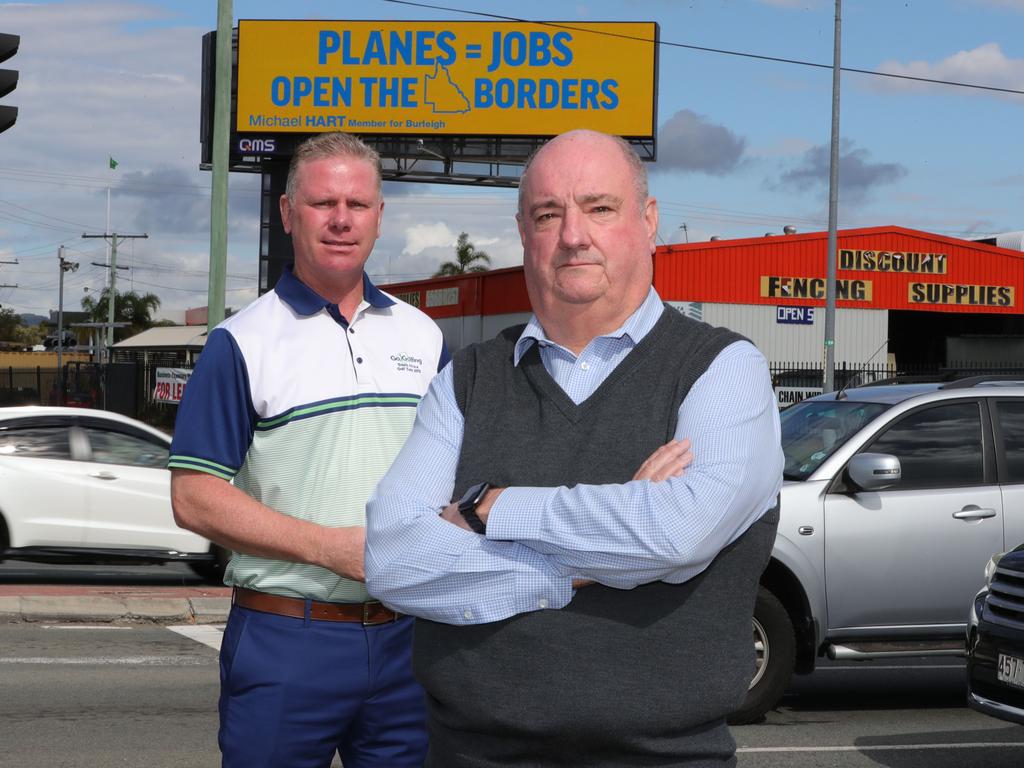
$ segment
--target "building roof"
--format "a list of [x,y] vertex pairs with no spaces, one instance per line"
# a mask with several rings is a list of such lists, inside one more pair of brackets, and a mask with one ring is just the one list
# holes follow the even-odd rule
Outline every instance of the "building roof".
[[187,349],[201,349],[205,344],[206,338],[206,327],[202,325],[190,326],[160,326],[151,328],[136,335],[113,345],[114,349],[166,349],[170,348]]

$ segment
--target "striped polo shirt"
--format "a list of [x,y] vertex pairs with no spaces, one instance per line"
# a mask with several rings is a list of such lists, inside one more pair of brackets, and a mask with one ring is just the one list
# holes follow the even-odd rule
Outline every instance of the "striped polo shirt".
[[[286,269],[274,289],[216,327],[210,334],[180,403],[168,468],[201,471],[228,480],[254,498],[280,512],[329,527],[364,525],[366,500],[399,451],[411,429],[417,405],[434,374],[448,361],[440,329],[425,314],[377,289],[364,274],[364,297],[350,323],[336,307],[316,293]],[[359,602],[367,599],[366,587],[320,567],[236,553],[225,572],[225,583],[288,596],[343,602]]]

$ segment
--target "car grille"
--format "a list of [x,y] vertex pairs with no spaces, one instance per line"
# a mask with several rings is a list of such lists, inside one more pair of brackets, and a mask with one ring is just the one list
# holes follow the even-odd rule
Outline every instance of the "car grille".
[[997,566],[996,572],[991,581],[983,615],[983,619],[1002,625],[1024,630],[1024,572],[1004,569]]

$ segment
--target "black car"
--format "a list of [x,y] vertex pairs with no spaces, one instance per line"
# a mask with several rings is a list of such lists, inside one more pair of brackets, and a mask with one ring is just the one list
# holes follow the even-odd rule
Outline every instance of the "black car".
[[967,642],[968,705],[973,709],[1001,719],[1024,724],[1024,543],[1014,550],[991,560],[986,570],[987,586],[976,596],[970,612]]

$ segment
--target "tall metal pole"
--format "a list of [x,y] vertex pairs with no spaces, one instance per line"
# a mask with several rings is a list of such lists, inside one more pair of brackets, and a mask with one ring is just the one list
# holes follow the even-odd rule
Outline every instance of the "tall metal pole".
[[214,120],[213,130],[210,252],[207,314],[207,327],[212,328],[224,319],[225,309],[227,230],[228,166],[229,157],[228,136],[228,125],[230,118],[231,73],[232,61],[232,0],[218,0],[218,13],[215,66]]
[[64,393],[62,356],[63,340],[63,292],[65,267],[64,250],[64,246],[60,245],[58,254],[59,264],[59,287],[57,345],[57,360],[59,393],[57,405],[64,405]]
[[58,341],[57,346],[58,390],[58,405],[64,405],[64,380],[62,354],[64,337],[63,332],[63,300],[64,274],[68,271],[77,271],[79,263],[69,261],[64,258],[65,247],[60,245],[58,254],[59,264],[59,292],[57,334]]
[[839,124],[840,117],[841,0],[835,0],[834,49],[832,95],[831,138],[827,254],[826,295],[824,342],[825,357],[823,391],[828,392],[834,391],[836,287],[838,188],[840,135]]
[[108,362],[111,362],[113,342],[116,288],[117,255],[118,237],[116,232],[111,234],[110,245],[110,289],[108,293],[108,311],[107,344]]
[[[104,231],[108,233],[111,232],[111,203],[111,189],[109,181],[106,192],[106,228]],[[106,263],[108,270],[108,274],[106,280],[106,287],[109,289],[111,285],[110,281],[112,272],[110,269],[111,259],[111,247],[108,241],[106,252]]]

